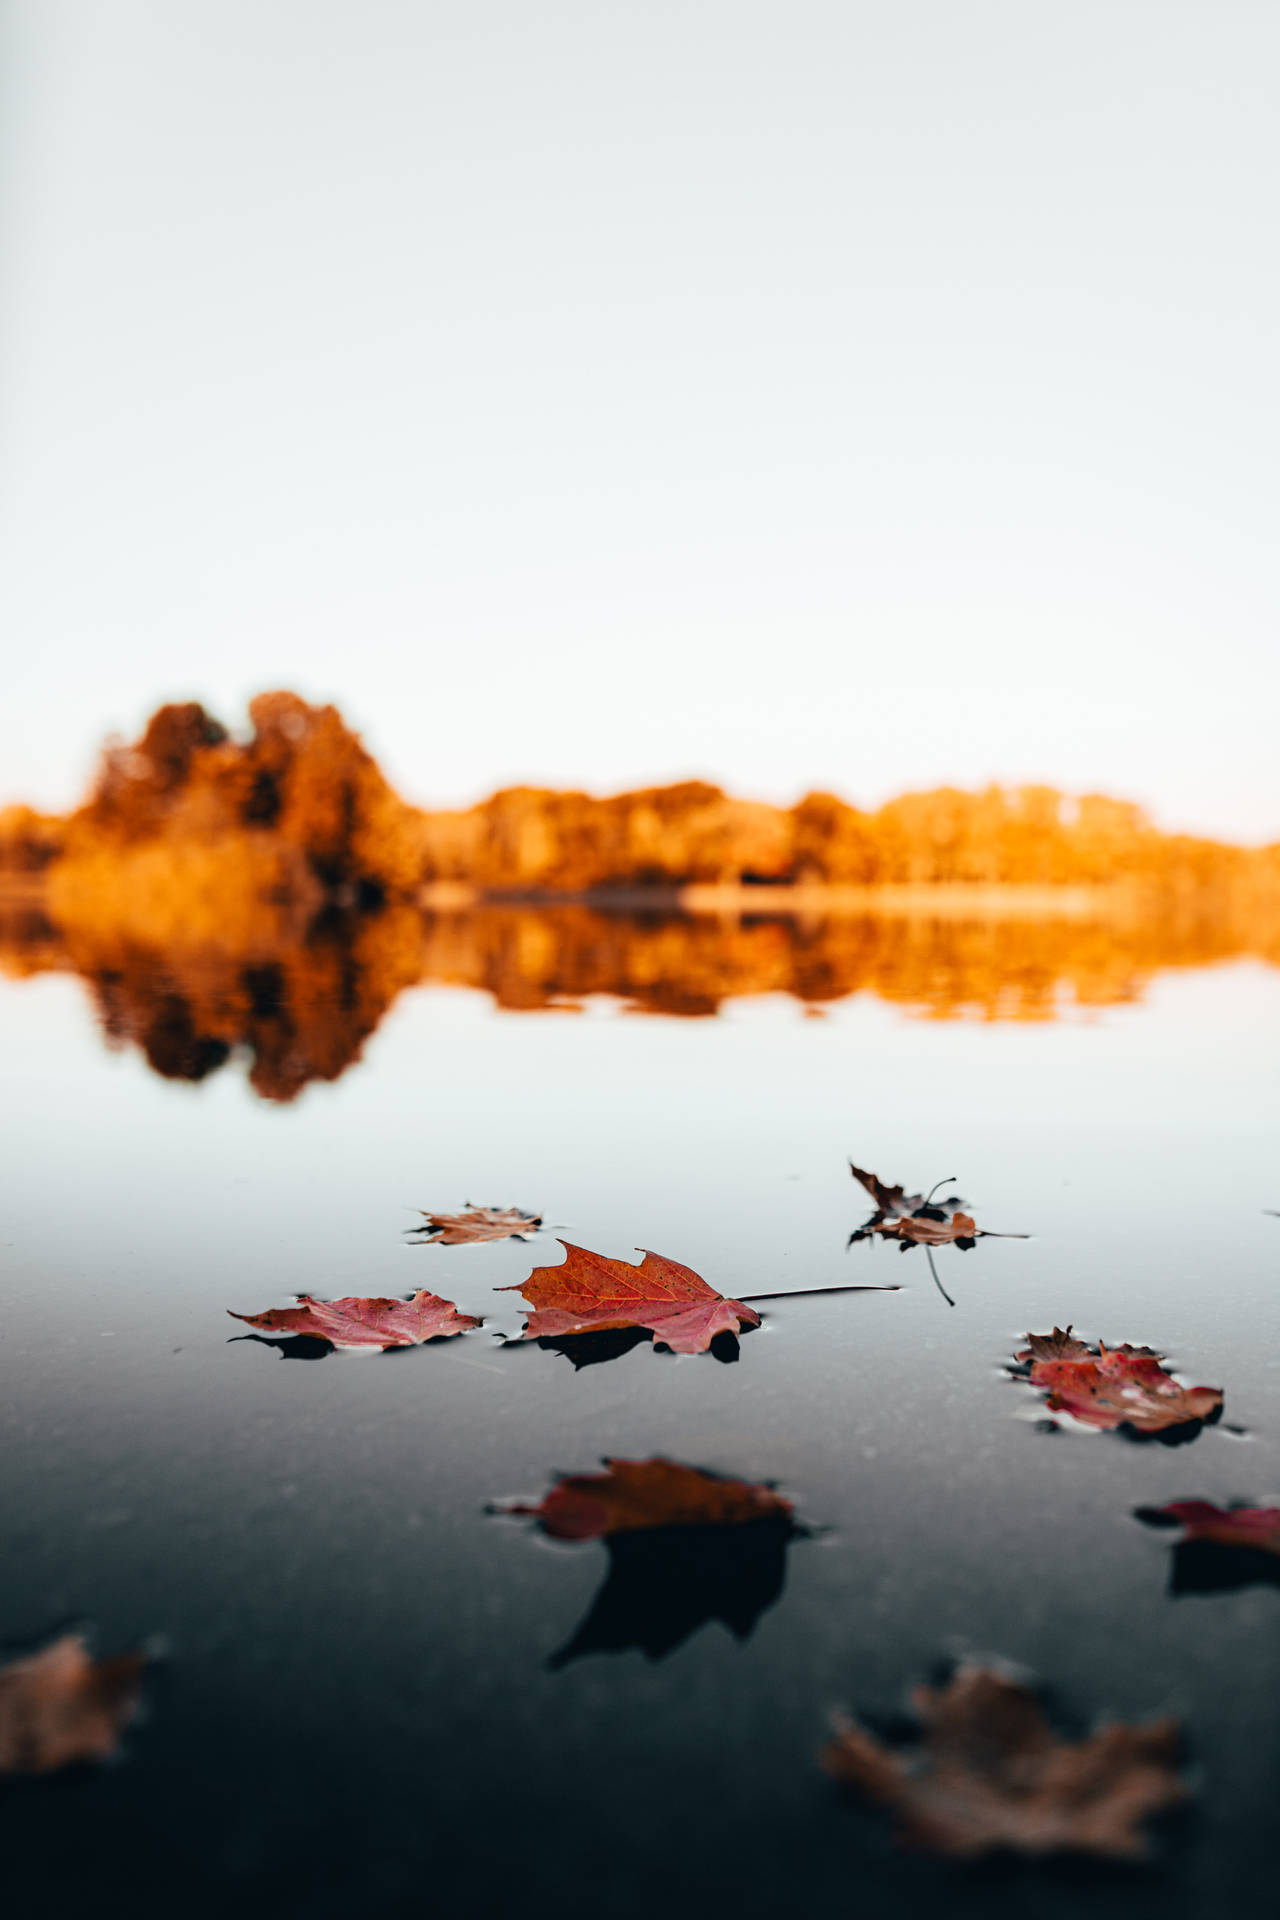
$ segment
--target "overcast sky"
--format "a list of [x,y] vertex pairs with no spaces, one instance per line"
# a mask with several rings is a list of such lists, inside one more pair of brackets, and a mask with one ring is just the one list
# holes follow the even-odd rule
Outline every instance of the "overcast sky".
[[199,697],[236,725],[251,692],[282,684],[337,701],[408,796],[450,804],[518,779],[603,789],[696,773],[774,799],[822,786],[868,802],[910,785],[1030,778],[1142,798],[1164,824],[1280,838],[1277,457],[1280,8],[1264,0],[401,0],[9,0],[4,25],[3,561],[0,795],[63,805],[81,790],[103,733],[135,730],[160,698]]

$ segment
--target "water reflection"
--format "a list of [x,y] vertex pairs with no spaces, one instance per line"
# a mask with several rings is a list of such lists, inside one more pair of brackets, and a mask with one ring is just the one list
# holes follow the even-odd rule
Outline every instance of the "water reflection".
[[264,1099],[289,1102],[312,1080],[334,1080],[351,1065],[397,995],[414,984],[440,984],[482,990],[506,1010],[572,1012],[593,994],[617,996],[633,1012],[707,1018],[736,996],[785,992],[813,1010],[865,990],[926,1018],[1040,1021],[1138,1001],[1159,970],[1206,965],[1251,954],[1280,964],[1280,949],[1272,935],[1196,917],[1157,921],[801,914],[693,915],[667,909],[624,913],[586,905],[491,905],[458,912],[422,912],[405,904],[374,913],[327,912],[304,930],[265,909],[261,925],[228,928],[227,939],[158,945],[114,927],[59,927],[34,905],[0,914],[0,966],[17,978],[49,971],[75,972],[88,984],[108,1044],[137,1047],[162,1077],[197,1082],[218,1071],[239,1050],[248,1056],[250,1084]]

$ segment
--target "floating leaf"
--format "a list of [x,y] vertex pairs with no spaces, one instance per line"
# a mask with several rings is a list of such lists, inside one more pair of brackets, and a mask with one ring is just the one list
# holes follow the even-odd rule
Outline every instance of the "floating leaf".
[[254,1315],[230,1312],[230,1316],[269,1333],[310,1336],[342,1348],[400,1348],[459,1334],[484,1324],[480,1318],[459,1313],[454,1304],[422,1289],[409,1298],[345,1297],[325,1303],[306,1294],[297,1296],[299,1304],[293,1308],[273,1309]]
[[516,1208],[499,1209],[488,1207],[475,1207],[468,1203],[467,1211],[454,1215],[422,1212],[427,1225],[410,1231],[424,1237],[424,1244],[455,1245],[502,1240],[508,1238],[521,1239],[541,1226],[543,1216],[524,1212]]
[[792,1503],[765,1484],[749,1482],[655,1456],[642,1462],[605,1458],[605,1473],[562,1476],[536,1506],[509,1504],[502,1511],[533,1516],[544,1532],[557,1539],[578,1540],[648,1528],[735,1525],[793,1513]]
[[1086,1343],[1078,1339],[1070,1325],[1064,1330],[1055,1326],[1051,1334],[1045,1335],[1027,1334],[1028,1347],[1019,1354],[1018,1358],[1025,1361],[1048,1362],[1060,1360],[1083,1359],[1091,1357],[1092,1351]]
[[1171,1503],[1161,1508],[1139,1509],[1139,1516],[1149,1523],[1185,1527],[1184,1541],[1195,1541],[1256,1550],[1280,1557],[1280,1508],[1237,1506],[1224,1509],[1202,1500],[1185,1500]]
[[904,1252],[910,1245],[939,1246],[952,1244],[969,1251],[980,1237],[1028,1238],[1025,1234],[1002,1234],[977,1227],[973,1217],[962,1210],[963,1204],[955,1193],[939,1203],[933,1200],[933,1193],[948,1181],[938,1182],[928,1195],[907,1195],[901,1185],[892,1186],[850,1163],[850,1171],[876,1203],[876,1211],[850,1235],[849,1245],[878,1235],[883,1239],[895,1239]]
[[532,1516],[551,1537],[567,1540],[602,1539],[609,1558],[609,1571],[587,1614],[571,1638],[549,1660],[555,1670],[586,1654],[637,1649],[651,1659],[661,1659],[708,1621],[719,1619],[739,1640],[748,1637],[761,1613],[779,1600],[785,1584],[787,1547],[803,1531],[794,1524],[792,1503],[768,1487],[656,1457],[641,1461],[605,1460],[605,1473],[562,1476],[536,1506],[517,1502],[494,1510]]
[[76,1763],[108,1759],[116,1750],[122,1733],[137,1711],[146,1661],[144,1655],[132,1654],[96,1662],[89,1656],[83,1636],[69,1632],[39,1651],[0,1668],[0,1776],[44,1775]]
[[1178,1440],[1195,1438],[1203,1425],[1219,1419],[1224,1399],[1222,1389],[1202,1387],[1185,1388],[1162,1367],[1160,1354],[1148,1347],[1091,1347],[1056,1327],[1051,1335],[1026,1335],[1028,1345],[1017,1354],[1018,1361],[1029,1364],[1027,1376],[1033,1386],[1046,1390],[1049,1409],[1065,1412],[1084,1424],[1100,1430],[1127,1429],[1137,1435],[1167,1435]]
[[877,1175],[859,1168],[850,1161],[849,1166],[852,1177],[861,1184],[874,1202],[877,1210],[876,1222],[909,1213],[924,1204],[924,1195],[919,1193],[908,1196],[902,1185],[890,1185],[881,1181]]
[[[978,1237],[986,1237],[985,1230],[978,1229],[972,1216],[958,1210],[948,1217],[935,1208],[926,1214],[912,1215],[890,1220],[871,1230],[886,1239],[896,1238],[904,1250],[910,1244],[933,1246],[955,1244],[963,1250],[972,1249]],[[999,1237],[1025,1237],[1021,1236],[994,1236]]]
[[1280,1587],[1280,1507],[1217,1507],[1203,1500],[1176,1501],[1162,1508],[1138,1508],[1135,1516],[1148,1525],[1184,1529],[1183,1536],[1174,1544],[1170,1580],[1171,1595],[1232,1591],[1255,1583]]
[[841,1718],[822,1758],[829,1773],[860,1797],[896,1812],[904,1844],[959,1859],[1003,1851],[1038,1856],[1075,1852],[1120,1860],[1143,1857],[1149,1849],[1141,1826],[1146,1819],[1187,1799],[1188,1791],[1177,1770],[1180,1744],[1177,1722],[1166,1719],[1143,1726],[1112,1724],[1077,1742],[1057,1737],[1035,1692],[1010,1677],[976,1665],[961,1666],[945,1686],[916,1688],[912,1704],[920,1725],[914,1745],[889,1746],[857,1722]]
[[722,1296],[690,1269],[650,1251],[638,1266],[561,1241],[568,1255],[562,1266],[536,1268],[523,1284],[499,1291],[520,1291],[535,1310],[528,1314],[523,1339],[551,1338],[631,1327],[648,1328],[657,1342],[680,1354],[707,1351],[718,1334],[731,1334],[760,1325],[760,1316],[743,1302]]

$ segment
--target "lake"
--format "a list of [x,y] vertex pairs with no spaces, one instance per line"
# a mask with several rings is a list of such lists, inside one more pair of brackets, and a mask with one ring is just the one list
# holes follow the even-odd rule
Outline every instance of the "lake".
[[[10,1911],[25,1918],[117,1908],[138,1915],[571,1915],[977,1914],[1234,1916],[1270,1910],[1280,1750],[1280,1575],[1175,1589],[1175,1537],[1133,1517],[1176,1499],[1280,1499],[1280,1223],[1279,971],[1263,962],[1084,929],[866,927],[839,967],[776,923],[724,939],[676,921],[633,922],[628,938],[522,908],[495,928],[426,926],[432,966],[415,954],[371,1000],[347,929],[331,937],[332,968],[49,955],[34,932],[0,991],[6,1073],[0,1635],[11,1652],[81,1622],[102,1654],[144,1646],[155,1656],[144,1708],[114,1761],[0,1794]],[[883,1719],[941,1662],[971,1654],[1013,1662],[1044,1685],[1066,1730],[1172,1712],[1184,1723],[1195,1799],[1141,1868],[952,1865],[895,1847],[892,1819],[844,1801],[818,1763],[834,1710]],[[491,1503],[543,1495],[555,1475],[655,1454],[780,1487],[804,1531],[729,1565],[556,1542]],[[732,1364],[635,1345],[596,1361],[516,1342],[529,1270],[561,1259],[556,1235],[620,1259],[654,1248],[733,1296],[772,1295]],[[1180,1446],[1048,1426],[1042,1397],[1007,1371],[1024,1333],[1072,1324],[1086,1339],[1151,1344],[1182,1379],[1225,1389],[1222,1420]],[[477,1332],[399,1353],[300,1355],[226,1317],[317,1296],[403,1294],[423,1286],[486,1321]],[[917,1190],[952,1177],[982,1226],[1033,1235],[936,1251],[937,1289],[922,1250],[847,1241],[871,1209],[848,1159]],[[471,1202],[542,1212],[532,1240],[444,1248],[407,1239],[422,1210]]]

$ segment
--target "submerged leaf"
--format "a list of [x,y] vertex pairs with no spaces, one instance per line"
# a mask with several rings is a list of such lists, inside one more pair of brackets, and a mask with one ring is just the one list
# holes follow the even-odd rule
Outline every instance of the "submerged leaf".
[[760,1325],[760,1316],[743,1302],[722,1296],[690,1269],[654,1252],[646,1252],[639,1267],[562,1241],[567,1257],[561,1266],[536,1268],[524,1283],[500,1291],[520,1291],[535,1310],[528,1313],[522,1338],[539,1339],[631,1327],[650,1329],[656,1341],[681,1354],[707,1351],[717,1334],[733,1334]]
[[577,1540],[660,1527],[728,1526],[793,1514],[792,1503],[765,1484],[748,1482],[656,1456],[642,1462],[605,1458],[605,1473],[561,1476],[537,1505],[510,1504],[501,1511],[535,1517],[543,1531],[556,1539]]
[[541,1226],[543,1216],[512,1208],[473,1207],[469,1202],[466,1211],[453,1215],[422,1211],[426,1226],[411,1231],[424,1237],[424,1243],[449,1246],[514,1238],[521,1239]]
[[915,1744],[904,1748],[887,1745],[857,1722],[841,1718],[823,1756],[827,1772],[860,1796],[898,1814],[900,1839],[907,1845],[962,1859],[1004,1850],[1034,1856],[1081,1853],[1122,1860],[1142,1857],[1148,1850],[1141,1823],[1186,1799],[1189,1792],[1177,1771],[1180,1741],[1176,1722],[1167,1719],[1140,1726],[1113,1724],[1079,1741],[1062,1740],[1054,1732],[1034,1691],[1001,1673],[974,1665],[961,1667],[944,1687],[917,1687],[912,1703],[921,1726]]
[[1045,1390],[1049,1409],[1066,1412],[1082,1423],[1100,1430],[1128,1429],[1142,1436],[1176,1432],[1179,1438],[1193,1438],[1203,1424],[1218,1420],[1225,1400],[1222,1390],[1203,1386],[1185,1388],[1162,1367],[1160,1354],[1148,1347],[1091,1348],[1055,1327],[1053,1335],[1026,1335],[1029,1344],[1016,1357],[1029,1365],[1028,1377],[1032,1385]]
[[89,1656],[82,1635],[69,1632],[38,1652],[0,1668],[0,1776],[43,1775],[75,1763],[104,1760],[116,1752],[121,1734],[138,1709],[146,1657],[135,1653],[97,1662]]
[[484,1324],[480,1318],[459,1313],[454,1304],[422,1289],[408,1299],[377,1297],[344,1297],[327,1303],[306,1295],[297,1296],[299,1304],[293,1308],[270,1309],[254,1316],[229,1311],[230,1316],[267,1332],[315,1337],[342,1348],[400,1348],[459,1334]]

